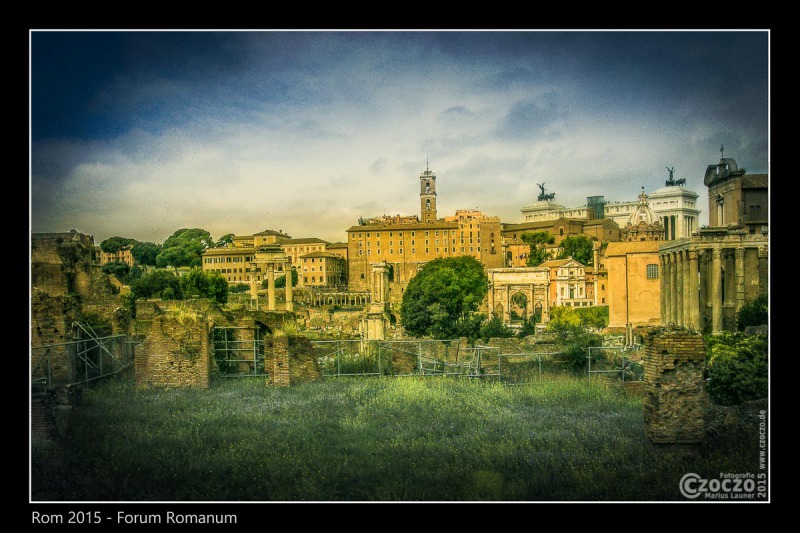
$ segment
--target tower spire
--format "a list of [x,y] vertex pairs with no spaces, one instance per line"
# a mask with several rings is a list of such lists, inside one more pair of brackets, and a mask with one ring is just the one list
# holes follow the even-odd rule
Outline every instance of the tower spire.
[[725,158],[724,157],[724,145],[721,145],[720,151],[721,153],[721,159]]
[[429,153],[426,149],[426,172],[429,171]]

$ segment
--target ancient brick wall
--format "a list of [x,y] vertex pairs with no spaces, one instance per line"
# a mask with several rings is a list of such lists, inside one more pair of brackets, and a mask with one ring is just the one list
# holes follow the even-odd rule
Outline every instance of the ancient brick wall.
[[284,387],[301,383],[323,381],[322,373],[312,346],[308,338],[297,336],[287,337],[283,336],[279,337],[266,336],[264,340],[265,369],[269,374],[269,385]]
[[194,387],[208,387],[211,367],[211,348],[209,338],[209,324],[205,318],[180,318],[167,313],[153,317],[148,335],[142,344],[137,347],[135,355],[135,379],[138,386]]
[[705,431],[704,417],[708,400],[703,375],[706,363],[705,348],[701,334],[678,328],[655,328],[644,333],[644,411],[645,433],[652,442],[660,444],[685,444],[702,442]]
[[291,385],[289,361],[289,337],[269,337],[264,340],[265,360],[265,369],[269,374],[268,385],[279,387],[287,387]]
[[[72,323],[80,320],[82,313],[81,303],[78,299],[68,296],[52,296],[39,289],[33,289],[31,296],[31,368],[36,368],[35,377],[46,377],[48,363],[51,382],[60,383],[68,382],[70,373],[68,351],[70,347],[62,344],[72,340]],[[43,348],[38,347],[52,344],[61,345]],[[40,362],[43,356],[48,360]]]

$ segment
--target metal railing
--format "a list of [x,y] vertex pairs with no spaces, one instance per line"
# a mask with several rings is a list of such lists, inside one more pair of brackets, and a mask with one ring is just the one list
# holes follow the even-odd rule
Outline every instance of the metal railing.
[[125,335],[118,335],[98,337],[91,328],[84,325],[76,324],[76,329],[87,337],[64,342],[37,346],[31,346],[31,384],[39,386],[66,385],[83,384],[116,374],[132,366],[134,359],[134,346],[140,342],[131,340]]
[[640,350],[641,346],[637,344],[632,345],[623,346],[589,347],[588,364],[588,374],[590,378],[597,374],[617,374],[621,382],[642,382],[644,372]]

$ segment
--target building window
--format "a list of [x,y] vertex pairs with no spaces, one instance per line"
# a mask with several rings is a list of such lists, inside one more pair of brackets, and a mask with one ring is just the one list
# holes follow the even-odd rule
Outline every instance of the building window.
[[415,254],[415,250],[413,247],[411,253],[412,255]]
[[658,264],[650,264],[646,265],[646,275],[647,279],[658,279],[659,275],[658,270]]
[[401,247],[398,252],[398,253],[402,255],[403,254],[403,250]]

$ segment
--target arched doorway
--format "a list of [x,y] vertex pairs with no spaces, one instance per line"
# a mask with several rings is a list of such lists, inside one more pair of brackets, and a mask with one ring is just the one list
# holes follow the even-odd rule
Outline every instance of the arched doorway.
[[522,292],[515,292],[511,297],[510,301],[511,301],[509,312],[510,312],[510,318],[511,322],[521,322],[526,320],[527,316],[527,312],[528,298],[526,294]]

